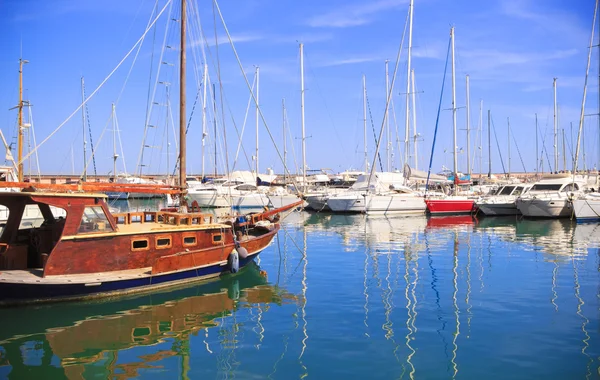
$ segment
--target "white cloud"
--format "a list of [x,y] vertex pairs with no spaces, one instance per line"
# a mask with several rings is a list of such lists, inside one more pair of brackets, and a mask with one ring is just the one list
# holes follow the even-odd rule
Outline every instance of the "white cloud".
[[323,62],[317,65],[321,67],[326,67],[346,65],[364,63],[369,62],[380,61],[383,59],[380,57],[368,56],[370,57],[359,57],[349,58]]
[[398,8],[406,4],[407,0],[381,0],[377,1],[368,1],[359,5],[348,5],[326,13],[314,16],[308,20],[307,25],[314,27],[344,28],[369,24],[374,21],[374,17],[377,13],[388,10]]

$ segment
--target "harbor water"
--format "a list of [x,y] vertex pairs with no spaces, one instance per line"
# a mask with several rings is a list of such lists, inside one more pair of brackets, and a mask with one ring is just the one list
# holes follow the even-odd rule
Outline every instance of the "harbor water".
[[7,308],[0,310],[0,378],[89,378],[290,379],[297,378],[392,379],[434,379],[453,378],[476,379],[600,379],[600,224],[577,224],[568,220],[526,220],[519,218],[423,217],[381,217],[295,212],[282,221],[282,228],[272,245],[262,253],[256,265],[214,281],[134,296],[84,302]]

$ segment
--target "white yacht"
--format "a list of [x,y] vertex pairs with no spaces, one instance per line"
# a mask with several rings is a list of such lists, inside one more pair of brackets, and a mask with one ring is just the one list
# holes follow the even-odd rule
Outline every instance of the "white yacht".
[[250,208],[259,208],[271,205],[268,197],[264,192],[259,192],[254,175],[250,172],[238,172],[231,173],[227,178],[214,179],[212,183],[206,183],[202,185],[188,188],[188,196],[191,201],[196,201],[200,207],[206,207],[210,208],[217,207]]
[[516,199],[529,191],[533,185],[529,184],[512,184],[510,185],[506,185],[502,187],[494,194],[481,197],[476,201],[476,205],[482,213],[488,216],[513,215],[519,215],[521,214],[516,205]]
[[596,192],[592,192],[582,195],[573,201],[573,208],[577,221],[600,221],[600,193]]
[[395,173],[384,172],[375,174],[370,182],[368,175],[363,175],[359,177],[355,184],[350,187],[347,191],[332,196],[327,200],[327,204],[331,210],[335,212],[374,213],[378,214],[401,213],[405,214],[410,213],[420,214],[425,212],[426,206],[424,201],[424,197],[415,192],[403,184],[405,180],[402,173]]
[[516,199],[516,205],[519,211],[526,217],[549,218],[555,218],[570,217],[573,213],[572,200],[581,194],[587,186],[585,179],[581,175],[574,176],[568,173],[561,173],[544,176],[540,181],[536,182],[530,190],[525,194]]
[[[116,200],[139,199],[157,198],[162,197],[162,194],[154,193],[144,193],[122,192],[107,192],[107,195],[110,200]],[[122,184],[143,184],[145,185],[160,184],[158,181],[122,174],[117,176],[115,183]]]

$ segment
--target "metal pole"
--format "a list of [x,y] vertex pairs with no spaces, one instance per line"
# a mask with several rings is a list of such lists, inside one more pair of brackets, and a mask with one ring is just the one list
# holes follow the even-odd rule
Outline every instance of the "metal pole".
[[418,170],[418,136],[417,132],[416,111],[416,98],[415,76],[415,72],[413,68],[412,73],[412,98],[413,122],[414,144],[413,148],[414,152],[414,166],[415,170]]
[[21,182],[23,181],[23,165],[22,161],[23,153],[23,109],[24,105],[23,100],[23,65],[29,62],[20,58],[19,63],[19,92],[18,115],[18,138],[17,145],[18,153],[17,157],[18,167],[18,181]]
[[[391,136],[389,118],[389,107],[386,107],[385,115],[387,135],[386,153],[387,165],[387,170],[391,172]],[[386,102],[390,102],[389,93],[389,77],[388,66],[389,60],[385,59],[385,86],[386,92],[385,99],[386,97]],[[366,121],[366,115],[365,117],[365,123]],[[363,77],[364,80],[364,74]]]
[[556,86],[557,78],[553,78],[553,84],[554,106],[554,170],[558,172],[558,140],[557,129],[558,131],[557,122],[557,90]]
[[207,111],[206,107],[207,101],[207,92],[208,72],[208,68],[207,64],[204,64],[204,69],[203,92],[203,98],[202,129],[202,179],[205,175],[205,139],[207,135],[206,120]]
[[285,98],[283,98],[282,101],[282,115],[283,121],[282,119],[283,127],[282,129],[283,133],[283,155],[284,175],[284,183],[286,183],[287,170],[286,159],[287,154],[286,137],[286,117],[285,102]]
[[[457,109],[456,106],[456,99],[455,86],[456,88],[455,79],[455,42],[454,27],[452,27],[450,32],[451,36],[452,62],[452,106],[453,128],[453,155],[454,165],[453,170],[455,178],[459,177],[458,176],[457,150],[456,152],[457,145],[457,137],[456,114]],[[454,191],[456,192],[456,187]]]
[[301,129],[302,151],[302,164],[303,186],[303,191],[306,186],[306,160],[305,137],[305,128],[304,99],[304,94],[305,90],[304,85],[304,66],[303,49],[303,45],[304,44],[300,43],[300,56],[301,78],[301,123],[302,131]]
[[536,180],[539,174],[539,158],[538,139],[538,123],[537,112],[535,115],[535,132],[536,140],[535,138],[536,144],[536,170],[535,168],[536,176]]
[[366,77],[367,76],[363,75],[363,114],[364,148],[364,152],[365,174],[369,172],[368,163],[369,160],[368,155],[367,130],[367,105],[366,82]]
[[511,143],[510,136],[510,121],[508,117],[507,117],[508,143],[507,141],[508,150],[508,177],[510,177],[511,171],[511,162],[510,147]]
[[467,148],[467,172],[470,177],[471,172],[470,149],[470,94],[470,86],[469,75],[466,75],[466,120],[467,126],[466,125]]
[[[83,182],[87,182],[87,163],[86,144],[87,146],[86,137],[86,132],[85,128],[86,120],[85,109],[85,105],[81,107],[82,113],[82,127],[83,149]],[[81,85],[82,103],[85,102],[84,85],[84,77],[81,77]]]
[[491,157],[492,159],[491,152],[491,110],[488,110],[488,162],[488,178],[491,178],[492,172],[492,162]]
[[483,150],[482,146],[483,136],[483,101],[481,98],[480,102],[479,113],[479,135],[480,133],[479,140],[479,151],[480,155],[479,166],[479,172],[481,178],[482,170],[482,164]]
[[186,81],[186,4],[186,0],[181,0],[180,50],[180,92],[179,96],[180,104],[179,116],[180,136],[180,154],[179,181],[181,193],[185,195],[186,189]]
[[257,65],[256,70],[256,125],[256,150],[255,152],[256,164],[255,168],[257,177],[259,174],[259,68]]
[[[406,105],[405,120],[405,164],[409,163],[410,152],[409,135],[409,113],[410,85],[411,62],[412,44],[412,35],[413,13],[413,9],[414,5],[413,0],[410,0],[409,7],[409,34],[408,38],[407,67]],[[451,33],[453,36],[453,27]]]

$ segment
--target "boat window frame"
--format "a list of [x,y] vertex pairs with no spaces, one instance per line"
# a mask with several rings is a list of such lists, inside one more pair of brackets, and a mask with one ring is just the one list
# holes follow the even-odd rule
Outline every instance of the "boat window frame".
[[[130,247],[132,252],[144,251],[149,250],[149,239],[147,238],[134,238],[136,239],[131,239],[131,245]],[[134,245],[135,242],[141,242],[144,241],[146,242],[146,246],[145,247],[135,248]]]
[[[221,232],[217,232],[215,233],[211,233],[211,241],[213,245],[223,245],[224,243],[224,234]],[[218,237],[218,240],[214,239]]]
[[[198,239],[196,235],[194,234],[192,235],[183,235],[182,238],[182,245],[185,247],[189,247],[198,245]],[[186,239],[190,239],[188,238],[192,238],[194,239],[193,243],[186,243]]]
[[[77,230],[77,234],[104,233],[110,233],[115,231],[112,225],[104,208],[100,205],[85,205],[82,214]],[[82,226],[91,224],[92,228],[91,230],[82,230]],[[101,222],[104,227],[101,230],[99,227]],[[90,217],[91,214],[95,216]],[[83,221],[87,219],[90,221]],[[89,213],[90,209],[92,213]]]
[[[170,235],[158,235],[160,236],[155,236],[155,241],[154,241],[156,250],[157,249],[167,249],[172,247],[173,241],[172,236]],[[168,244],[160,244],[159,246],[159,240],[166,240],[164,239],[168,239]]]

